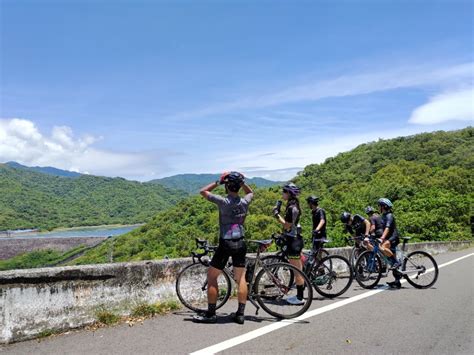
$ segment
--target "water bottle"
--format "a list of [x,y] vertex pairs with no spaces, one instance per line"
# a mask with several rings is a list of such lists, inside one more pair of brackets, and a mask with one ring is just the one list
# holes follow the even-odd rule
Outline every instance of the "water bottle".
[[281,210],[282,202],[283,201],[279,200],[276,202],[276,208],[279,212]]

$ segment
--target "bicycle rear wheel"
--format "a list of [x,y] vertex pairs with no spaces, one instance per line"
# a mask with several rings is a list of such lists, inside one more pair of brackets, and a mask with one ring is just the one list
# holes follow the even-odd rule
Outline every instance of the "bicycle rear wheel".
[[317,264],[313,266],[308,276],[313,286],[318,293],[325,297],[332,298],[340,296],[348,290],[352,283],[354,277],[350,263],[346,258],[338,255],[331,255],[324,258]]
[[[261,269],[257,275],[253,289],[252,295],[263,309],[269,314],[275,317],[285,319],[294,318],[303,314],[311,305],[313,295],[313,291],[309,280],[304,273],[292,265],[285,263],[276,263],[274,264],[266,265]],[[304,281],[304,292],[301,304],[295,305],[288,303],[288,299],[297,296],[297,292],[296,285],[288,286],[288,276],[290,275],[301,276]]]
[[374,288],[378,283],[382,275],[382,264],[380,256],[371,251],[364,251],[359,257],[356,262],[354,269],[355,276],[358,283],[361,287],[368,289]]
[[[288,259],[283,255],[269,255],[262,258],[261,257],[261,262],[266,265],[278,263],[285,263],[285,264],[289,263]],[[286,284],[289,288],[290,287],[294,286],[294,275],[291,269],[285,269],[287,270],[279,269],[281,280],[286,280]]]
[[354,270],[355,264],[356,262],[358,258],[358,257],[366,250],[360,247],[353,247],[351,251],[350,258],[350,260],[349,258],[351,266]]
[[[176,292],[179,299],[184,306],[191,310],[198,312],[207,311],[208,307],[207,289],[208,291],[207,277],[208,267],[200,263],[194,263],[184,268],[179,274],[176,281]],[[223,306],[231,295],[231,281],[229,275],[224,271],[218,276],[218,297],[216,305],[216,309],[217,309]]]
[[432,256],[428,253],[423,251],[414,251],[405,258],[403,262],[402,271],[406,279],[413,287],[422,289],[431,287],[437,281],[439,270],[436,262]]

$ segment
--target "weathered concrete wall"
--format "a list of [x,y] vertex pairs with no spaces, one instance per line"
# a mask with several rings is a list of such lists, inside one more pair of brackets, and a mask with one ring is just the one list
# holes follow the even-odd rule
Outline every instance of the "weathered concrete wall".
[[[175,282],[178,271],[191,262],[189,258],[164,261],[153,261],[49,268],[0,272],[0,343],[5,343],[23,340],[34,337],[46,330],[65,330],[93,323],[96,319],[96,313],[101,309],[112,310],[117,313],[126,314],[138,303],[152,303],[176,298],[175,291]],[[470,243],[456,242],[444,243],[443,242],[410,244],[409,250],[422,249],[435,254],[458,248]],[[332,254],[338,254],[349,256],[350,248],[336,248],[330,250]]]

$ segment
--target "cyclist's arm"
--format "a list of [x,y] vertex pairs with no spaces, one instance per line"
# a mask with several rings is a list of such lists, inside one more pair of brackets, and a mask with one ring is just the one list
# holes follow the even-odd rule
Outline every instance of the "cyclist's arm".
[[250,187],[250,186],[245,183],[244,182],[241,186],[245,194],[244,199],[249,203],[250,203],[254,196],[253,191]]
[[324,211],[321,210],[319,211],[320,215],[320,221],[319,223],[315,229],[316,232],[320,231],[325,224],[326,222],[325,218],[325,214]]
[[387,236],[389,233],[390,229],[388,227],[386,228],[385,228],[382,235],[380,239],[381,239],[382,242],[384,242],[387,237]]
[[220,185],[216,182],[213,182],[202,188],[201,187],[200,193],[204,198],[209,199],[210,192],[219,186]]
[[365,228],[365,235],[369,235],[369,234],[371,230],[371,225],[369,221],[368,220],[364,220]]

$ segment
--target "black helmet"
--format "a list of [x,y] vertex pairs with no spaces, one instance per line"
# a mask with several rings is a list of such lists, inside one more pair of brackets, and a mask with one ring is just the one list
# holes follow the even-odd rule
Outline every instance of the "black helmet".
[[341,222],[346,223],[348,223],[350,219],[351,215],[349,212],[343,212],[340,217]]
[[241,186],[244,181],[244,177],[241,173],[233,171],[226,175],[223,181],[228,189],[233,192],[238,192]]
[[367,206],[365,209],[366,214],[369,214],[367,215],[375,213],[375,209],[371,206]]
[[292,196],[295,197],[299,195],[300,193],[300,189],[293,183],[289,183],[283,186],[283,192],[287,192],[288,193]]
[[378,201],[378,205],[381,206],[385,206],[386,208],[390,208],[390,210],[393,206],[392,202],[389,199],[385,198],[380,198]]
[[318,205],[319,201],[319,197],[312,195],[311,195],[306,198],[306,200],[307,202],[313,205]]

